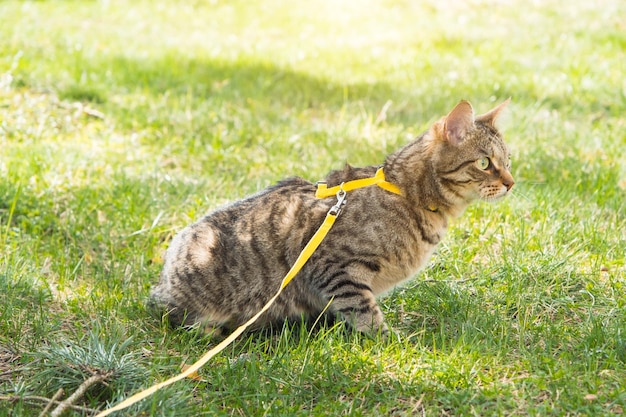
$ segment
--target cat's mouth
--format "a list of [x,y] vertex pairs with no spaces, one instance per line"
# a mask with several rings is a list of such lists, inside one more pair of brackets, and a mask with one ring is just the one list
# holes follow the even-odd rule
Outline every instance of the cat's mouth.
[[478,192],[480,199],[490,202],[495,202],[501,200],[509,194],[515,183],[514,179],[508,171],[500,175],[499,179],[495,180],[486,181],[480,184]]
[[498,186],[490,186],[480,189],[480,198],[485,201],[490,202],[496,202],[501,200],[509,194],[512,187],[508,187],[504,185]]

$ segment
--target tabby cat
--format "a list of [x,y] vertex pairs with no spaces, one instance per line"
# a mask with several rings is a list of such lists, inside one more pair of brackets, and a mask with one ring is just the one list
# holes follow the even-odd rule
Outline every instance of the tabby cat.
[[[515,183],[510,171],[509,152],[495,126],[495,122],[509,100],[477,117],[468,101],[462,101],[446,116],[437,121],[427,132],[386,158],[382,166],[386,180],[400,188],[401,195],[376,186],[357,189],[347,193],[347,203],[325,240],[273,305],[256,323],[262,326],[296,317],[315,317],[329,305],[329,310],[362,332],[389,332],[375,298],[411,277],[425,264],[444,235],[449,220],[460,215],[470,202],[477,199],[494,201],[506,196]],[[151,295],[154,302],[166,310],[173,325],[203,325],[207,331],[231,329],[243,323],[257,312],[278,289],[283,278],[337,199],[315,197],[316,185],[299,178],[291,178],[213,212],[183,230],[174,237],[167,252],[159,283],[153,289]],[[357,168],[346,165],[345,169],[331,172],[326,179],[328,186],[375,175],[377,166]]]

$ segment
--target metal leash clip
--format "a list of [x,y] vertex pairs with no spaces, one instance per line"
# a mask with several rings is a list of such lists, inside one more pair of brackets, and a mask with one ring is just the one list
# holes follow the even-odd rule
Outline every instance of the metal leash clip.
[[346,202],[346,198],[347,194],[346,191],[344,191],[342,187],[344,183],[342,183],[339,190],[336,195],[337,199],[337,203],[332,207],[330,209],[328,213],[337,216],[339,215],[342,209]]

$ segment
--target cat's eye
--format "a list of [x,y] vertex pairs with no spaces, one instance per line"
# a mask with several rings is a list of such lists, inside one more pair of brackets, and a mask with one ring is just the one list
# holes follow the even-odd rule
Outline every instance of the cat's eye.
[[479,169],[484,170],[485,170],[490,167],[490,162],[489,158],[485,157],[484,157],[482,158],[481,158],[476,161],[476,165]]

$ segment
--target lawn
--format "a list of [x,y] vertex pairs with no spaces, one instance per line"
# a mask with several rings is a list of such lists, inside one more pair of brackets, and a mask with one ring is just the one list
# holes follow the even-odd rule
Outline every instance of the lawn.
[[174,233],[210,210],[295,174],[313,182],[346,163],[371,166],[424,130],[462,99],[469,99],[480,113],[511,96],[508,114],[500,125],[513,154],[514,194],[500,204],[475,203],[451,228],[426,271],[380,300],[386,319],[400,336],[389,341],[357,335],[341,324],[327,324],[314,331],[297,323],[263,332],[247,333],[200,370],[199,378],[180,381],[117,415],[196,416],[373,415],[623,415],[626,404],[626,3],[620,0],[462,1],[351,0],[347,1],[21,1],[0,1],[0,416],[38,416],[62,387],[57,400],[67,400],[89,377],[101,376],[65,414],[89,416],[173,375],[216,343],[196,331],[172,330],[144,304],[161,268],[163,253]]

